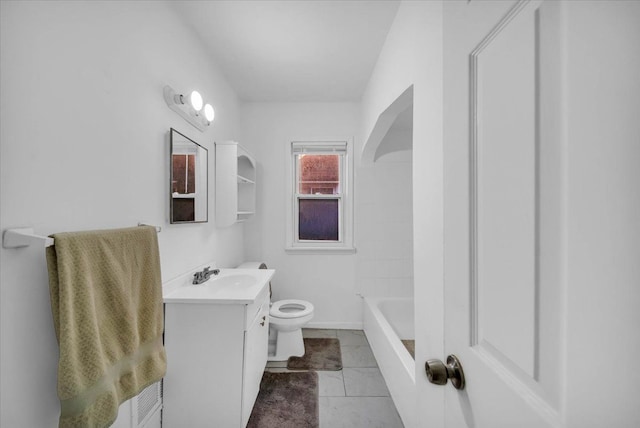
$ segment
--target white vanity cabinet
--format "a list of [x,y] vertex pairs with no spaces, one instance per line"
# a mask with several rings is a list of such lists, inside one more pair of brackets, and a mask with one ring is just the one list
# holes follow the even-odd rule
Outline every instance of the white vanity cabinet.
[[167,373],[164,379],[163,428],[204,427],[245,427],[247,423],[257,396],[262,375],[267,361],[268,344],[269,300],[268,287],[265,283],[252,302],[195,300],[175,302],[165,299],[165,345],[167,356]]
[[216,226],[221,227],[226,227],[249,218],[255,214],[256,196],[256,163],[254,159],[244,148],[234,141],[215,143],[216,153],[216,167],[215,171],[216,183]]

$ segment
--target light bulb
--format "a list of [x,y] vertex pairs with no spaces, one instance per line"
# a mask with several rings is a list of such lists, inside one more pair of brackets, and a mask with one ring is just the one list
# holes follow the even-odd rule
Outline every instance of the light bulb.
[[201,110],[203,106],[203,99],[201,95],[196,91],[195,90],[190,94],[190,98],[189,96],[191,106],[197,111]]
[[204,107],[204,115],[206,119],[208,122],[212,122],[214,120],[215,114],[213,107],[209,104],[206,104]]

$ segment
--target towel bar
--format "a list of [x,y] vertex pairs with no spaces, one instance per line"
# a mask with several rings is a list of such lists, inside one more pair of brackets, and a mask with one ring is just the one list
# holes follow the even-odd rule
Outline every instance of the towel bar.
[[155,227],[157,233],[160,233],[162,230],[163,229],[159,226],[149,225],[151,224],[139,222],[138,225],[139,226],[150,226]]
[[[3,234],[2,244],[3,248],[20,248],[32,245],[37,245],[47,247],[54,245],[54,239],[50,237],[40,236],[34,234],[33,228],[15,228],[13,229],[6,229]],[[161,227],[157,226],[153,226],[159,234],[161,231]],[[145,226],[148,224],[138,223],[138,226]]]
[[17,228],[15,229],[8,229],[3,232],[3,248],[19,248],[29,246],[33,244],[36,245],[43,245],[44,247],[48,247],[54,245],[54,238],[35,235],[32,228]]

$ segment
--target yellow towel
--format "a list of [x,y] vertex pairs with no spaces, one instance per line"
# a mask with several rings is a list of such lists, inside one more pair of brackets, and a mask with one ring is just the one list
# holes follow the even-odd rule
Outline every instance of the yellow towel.
[[59,346],[58,393],[61,404],[59,427],[108,427],[115,421],[120,403],[134,396],[163,377],[166,371],[166,357],[162,341],[163,325],[163,309],[159,254],[156,232],[153,227],[143,226],[123,229],[52,234],[56,244],[46,250],[53,318]]

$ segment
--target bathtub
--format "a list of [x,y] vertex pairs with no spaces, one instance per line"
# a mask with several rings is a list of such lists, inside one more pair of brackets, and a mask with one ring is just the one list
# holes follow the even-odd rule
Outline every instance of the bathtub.
[[416,407],[415,362],[400,339],[414,339],[414,304],[412,298],[392,298],[364,297],[364,329],[365,333],[398,412],[406,428],[415,427]]

